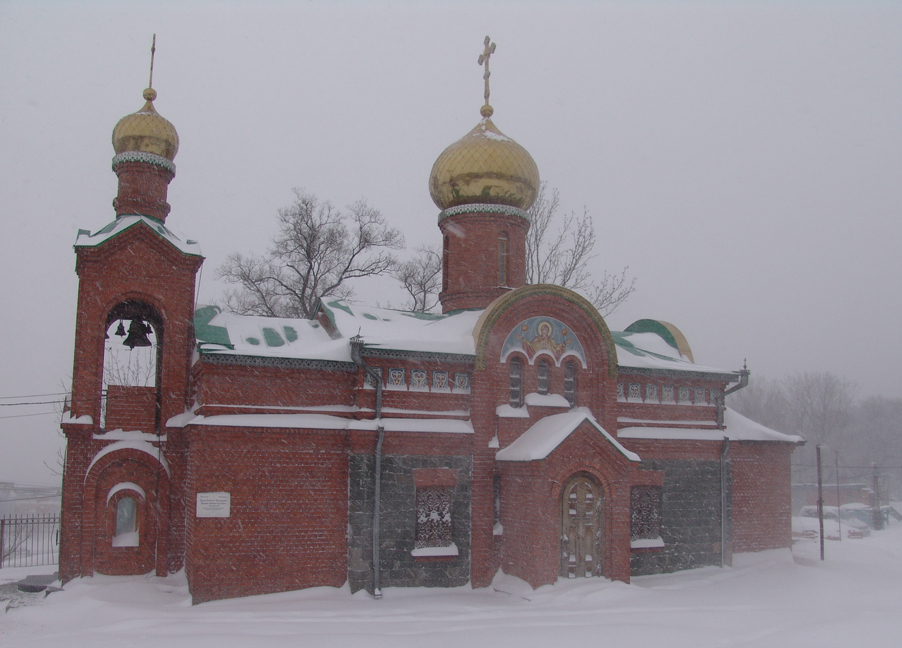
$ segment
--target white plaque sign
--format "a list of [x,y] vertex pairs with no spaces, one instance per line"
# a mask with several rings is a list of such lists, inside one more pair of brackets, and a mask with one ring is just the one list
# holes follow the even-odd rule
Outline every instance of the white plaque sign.
[[196,515],[198,518],[209,517],[230,517],[230,492],[208,492],[206,493],[197,493],[197,498]]

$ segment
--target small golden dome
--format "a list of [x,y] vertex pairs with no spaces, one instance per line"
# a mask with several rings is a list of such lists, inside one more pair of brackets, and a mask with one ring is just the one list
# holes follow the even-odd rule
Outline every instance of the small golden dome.
[[532,205],[536,197],[540,182],[538,168],[529,153],[516,142],[499,131],[491,120],[492,108],[486,104],[481,111],[483,118],[468,134],[445,149],[433,165],[429,183],[431,197],[441,211],[462,204],[489,204],[506,205],[526,210]]
[[156,97],[156,91],[148,87],[143,93],[146,103],[138,112],[123,117],[116,125],[112,134],[112,141],[116,154],[133,151],[150,153],[161,156],[172,161],[178,152],[179,139],[175,127],[167,120],[157,113],[152,103]]

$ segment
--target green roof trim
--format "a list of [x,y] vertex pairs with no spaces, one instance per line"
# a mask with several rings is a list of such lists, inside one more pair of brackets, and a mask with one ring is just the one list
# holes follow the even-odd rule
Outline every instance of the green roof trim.
[[234,346],[229,337],[227,329],[223,327],[210,325],[210,321],[216,317],[222,310],[216,306],[205,306],[196,310],[194,316],[194,321],[195,337],[200,342],[220,345],[234,350]]
[[283,346],[285,342],[279,333],[274,328],[264,327],[262,330],[264,339],[268,347],[278,347]]
[[651,319],[640,319],[635,322],[626,328],[624,332],[631,333],[652,333],[656,334],[664,340],[671,347],[679,351],[679,346],[671,331],[659,321]]

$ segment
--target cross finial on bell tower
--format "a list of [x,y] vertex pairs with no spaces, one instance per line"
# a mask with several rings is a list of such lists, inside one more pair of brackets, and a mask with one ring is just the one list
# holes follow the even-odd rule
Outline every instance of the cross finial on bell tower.
[[153,70],[155,51],[155,39],[156,35],[154,33],[153,35],[151,51],[150,70],[148,88],[152,88]]
[[493,109],[489,104],[490,89],[489,84],[490,73],[489,66],[490,56],[495,52],[496,44],[490,40],[490,36],[486,35],[484,42],[484,52],[478,57],[478,64],[485,67],[484,75],[483,75],[485,86],[484,95],[485,103],[480,112],[483,117],[490,117],[493,113]]

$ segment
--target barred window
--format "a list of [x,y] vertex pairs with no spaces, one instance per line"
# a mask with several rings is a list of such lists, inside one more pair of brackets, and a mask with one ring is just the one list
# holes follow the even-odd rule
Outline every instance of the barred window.
[[390,368],[389,371],[389,383],[388,383],[390,387],[405,387],[405,370],[400,368]]
[[414,389],[424,390],[428,389],[427,378],[427,371],[422,369],[413,369],[411,372],[411,388]]
[[518,408],[522,406],[523,399],[522,386],[522,368],[523,370],[522,360],[518,357],[513,357],[510,362],[510,391],[509,402],[512,407]]
[[674,402],[674,387],[671,385],[667,386],[662,386],[662,401],[668,403]]
[[449,547],[452,543],[451,508],[451,489],[443,487],[427,487],[417,489],[416,496],[416,533],[415,546],[417,550],[429,547]]
[[662,488],[654,486],[636,486],[631,489],[631,540],[656,539],[660,537],[661,527],[661,512]]
[[690,403],[690,388],[686,386],[682,386],[678,388],[679,403]]
[[646,384],[645,397],[646,402],[658,402],[658,389],[657,385],[653,384]]
[[448,375],[448,371],[433,371],[433,384],[432,386],[433,390],[449,390]]
[[498,249],[498,282],[500,286],[506,286],[508,281],[507,271],[508,253],[508,235],[505,231],[499,234]]
[[537,390],[539,394],[549,394],[550,374],[550,365],[547,360],[541,359],[538,363],[538,379]]
[[695,404],[702,405],[706,404],[705,395],[706,390],[702,387],[703,388],[695,388],[694,392],[695,400]]
[[577,398],[577,368],[576,363],[571,361],[565,364],[564,383],[564,395],[571,407],[575,407]]

